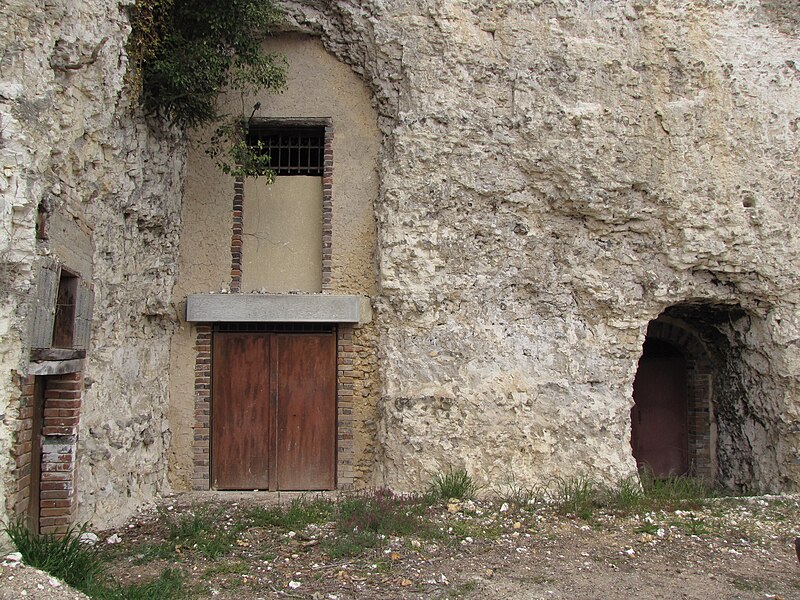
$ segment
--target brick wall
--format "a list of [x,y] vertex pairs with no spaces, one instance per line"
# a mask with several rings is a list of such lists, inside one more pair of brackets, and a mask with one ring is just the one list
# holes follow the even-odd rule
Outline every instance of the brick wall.
[[195,372],[195,412],[193,432],[193,451],[194,455],[192,480],[191,484],[193,490],[208,490],[210,478],[210,419],[211,397],[211,354],[212,328],[210,324],[198,324],[196,328],[196,338],[195,349],[196,353]]
[[353,343],[353,327],[348,325],[341,325],[338,330],[337,343],[337,483],[338,489],[348,490],[353,488],[354,478],[353,464],[354,458],[353,412],[353,391],[354,383],[353,379],[354,359],[355,355]]
[[41,475],[39,484],[40,502],[39,507],[31,506],[30,500],[32,461],[38,458],[33,456],[34,421],[36,377],[32,376],[18,377],[20,391],[18,415],[14,429],[15,435],[12,451],[16,462],[16,488],[8,500],[11,514],[21,516],[38,509],[40,533],[64,533],[74,522],[77,506],[76,479],[77,455],[77,445],[83,384],[83,372],[76,372],[58,375],[42,376],[39,382],[43,387],[44,402],[41,429]]
[[15,462],[14,485],[7,497],[7,512],[15,519],[29,513],[31,467],[32,433],[35,377],[31,376],[24,376],[14,375],[14,381],[20,392],[16,414],[16,418],[11,418],[14,411],[9,410],[6,416],[5,425],[13,432],[12,457]]

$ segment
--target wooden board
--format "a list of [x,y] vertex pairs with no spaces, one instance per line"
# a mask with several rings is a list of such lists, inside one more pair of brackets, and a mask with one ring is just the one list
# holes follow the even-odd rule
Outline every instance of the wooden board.
[[277,487],[282,490],[329,490],[335,488],[336,446],[336,341],[334,334],[276,334],[277,358],[275,362],[277,387],[277,409],[276,420],[277,442]]
[[633,453],[639,467],[649,467],[655,476],[660,478],[685,474],[688,470],[688,423],[687,400],[687,370],[683,358],[662,357],[654,358],[643,357],[640,361],[634,385],[634,397],[635,405],[632,411],[632,439]]
[[213,339],[212,388],[211,484],[213,488],[234,490],[247,489],[269,489],[270,441],[270,395],[269,336],[265,334],[251,333],[216,332]]

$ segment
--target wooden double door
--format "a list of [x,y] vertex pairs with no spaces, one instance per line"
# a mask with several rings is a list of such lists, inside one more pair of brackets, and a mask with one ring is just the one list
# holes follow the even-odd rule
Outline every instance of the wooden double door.
[[336,456],[336,333],[282,333],[215,331],[213,341],[212,365],[211,466],[211,484],[213,488],[225,490],[326,490],[335,488]]

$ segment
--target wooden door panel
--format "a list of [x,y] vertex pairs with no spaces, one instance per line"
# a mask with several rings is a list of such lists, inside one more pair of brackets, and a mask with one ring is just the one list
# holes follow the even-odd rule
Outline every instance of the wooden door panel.
[[274,375],[276,379],[277,485],[280,490],[318,490],[335,488],[336,442],[336,339],[334,334],[281,334],[275,336],[277,356]]
[[212,487],[219,489],[269,489],[269,476],[270,445],[269,441],[270,417],[269,335],[256,333],[216,332],[213,339],[212,384]]
[[639,466],[649,466],[657,478],[685,474],[688,469],[687,376],[685,361],[679,358],[643,358],[640,362],[634,384],[634,396],[635,406],[632,412],[632,436],[633,452]]

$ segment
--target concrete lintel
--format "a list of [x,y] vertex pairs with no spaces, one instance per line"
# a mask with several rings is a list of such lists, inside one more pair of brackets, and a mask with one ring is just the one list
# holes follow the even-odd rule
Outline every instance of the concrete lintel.
[[341,323],[365,323],[371,321],[371,312],[368,299],[351,295],[264,294],[192,294],[187,296],[186,311],[186,320],[190,322],[318,322]]
[[79,372],[83,370],[84,366],[84,359],[75,359],[73,360],[44,361],[30,362],[26,370],[26,375],[56,375],[68,373]]

